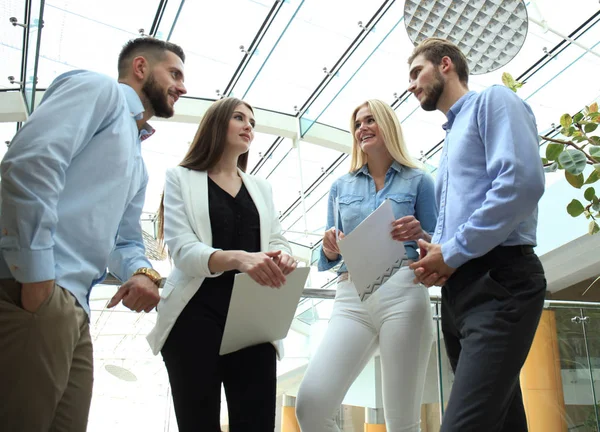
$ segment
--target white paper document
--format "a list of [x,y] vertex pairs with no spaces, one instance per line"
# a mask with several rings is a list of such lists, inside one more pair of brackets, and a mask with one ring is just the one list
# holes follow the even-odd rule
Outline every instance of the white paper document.
[[236,275],[225,328],[220,350],[220,355],[228,354],[253,345],[284,339],[287,335],[293,319],[309,273],[310,267],[299,267],[287,276],[285,285],[278,289],[259,285],[249,275],[242,273]]
[[406,259],[403,242],[394,240],[391,235],[392,225],[395,219],[390,201],[386,200],[350,233],[338,242],[338,246],[342,255],[345,264],[362,301],[367,299],[371,295],[397,271],[398,271]]

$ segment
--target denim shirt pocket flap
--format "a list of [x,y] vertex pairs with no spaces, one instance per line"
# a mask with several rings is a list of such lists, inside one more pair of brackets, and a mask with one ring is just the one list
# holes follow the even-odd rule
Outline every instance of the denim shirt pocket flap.
[[364,197],[359,195],[344,195],[339,197],[339,203],[341,204],[345,204],[347,205],[355,203],[359,203],[363,201]]
[[413,203],[416,196],[412,194],[408,194],[404,193],[406,194],[391,194],[387,196],[387,199],[389,199],[393,201],[398,204],[405,203]]

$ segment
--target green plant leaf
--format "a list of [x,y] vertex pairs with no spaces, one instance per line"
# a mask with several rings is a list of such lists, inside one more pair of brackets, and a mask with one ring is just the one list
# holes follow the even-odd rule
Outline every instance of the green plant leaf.
[[561,134],[562,135],[566,137],[570,137],[573,133],[574,132],[574,128],[562,128],[560,132]]
[[571,174],[569,171],[565,171],[565,176],[567,181],[574,187],[578,189],[582,187],[584,183],[584,178],[583,173],[576,175]]
[[507,72],[504,72],[502,75],[502,82],[505,86],[509,87],[514,84],[515,81],[511,74]]
[[582,214],[585,210],[583,204],[579,201],[575,199],[573,199],[567,206],[567,213],[573,217],[576,217]]
[[584,195],[585,199],[589,201],[591,201],[594,199],[595,195],[595,190],[593,187],[589,187],[585,190]]
[[559,155],[558,160],[563,167],[572,174],[577,175],[583,172],[586,166],[586,155],[580,150],[569,149],[564,151]]
[[600,211],[600,203],[594,203],[592,206],[592,210],[596,211]]
[[595,171],[599,173],[600,173],[600,163],[596,164],[593,165]]
[[548,162],[550,161],[546,158],[541,158],[541,161],[543,165],[550,163]]
[[505,71],[502,75],[502,83],[513,91],[516,91],[515,86],[516,82],[510,73],[506,72]]
[[572,117],[567,113],[565,114],[563,114],[560,119],[560,123],[563,128],[568,128],[572,125],[573,121]]
[[598,136],[590,136],[588,138],[591,144],[595,145],[596,146],[600,146],[600,137]]
[[574,136],[572,140],[573,142],[580,143],[584,141],[587,141],[587,138],[583,136]]
[[559,163],[555,162],[551,165],[546,167],[544,167],[544,172],[547,173],[552,173],[557,171],[558,169],[558,164]]
[[584,114],[580,112],[573,116],[573,122],[577,123],[583,119],[584,118]]
[[553,143],[549,143],[546,148],[546,158],[550,161],[555,161],[558,157],[563,151],[565,147],[563,144]]
[[589,116],[590,120],[598,122],[596,121],[598,121],[600,117],[600,113],[596,112],[592,113],[590,113]]
[[600,160],[600,146],[590,146],[588,149],[589,154],[593,157]]
[[589,109],[590,113],[594,113],[598,112],[598,104],[596,101],[589,106]]
[[600,172],[595,170],[594,170],[587,179],[584,184],[592,184],[599,180],[600,178]]
[[593,235],[599,232],[600,232],[600,228],[595,220],[591,220],[588,229],[588,233],[591,235]]
[[588,219],[591,217],[591,213],[589,211],[585,210],[584,213],[583,213],[587,220]]
[[598,124],[594,123],[589,123],[584,126],[584,130],[586,133],[590,133],[596,130],[598,126]]

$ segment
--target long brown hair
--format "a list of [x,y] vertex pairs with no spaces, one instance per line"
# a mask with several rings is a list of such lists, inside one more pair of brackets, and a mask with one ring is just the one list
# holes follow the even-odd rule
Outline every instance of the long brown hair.
[[[237,98],[229,97],[217,101],[210,106],[203,116],[193,140],[185,156],[179,165],[188,169],[198,171],[207,171],[213,168],[220,160],[225,150],[227,143],[227,134],[231,117],[236,108],[240,105],[244,105],[254,114],[253,108],[247,103]],[[163,192],[157,216],[158,224],[156,236],[164,249],[164,190]],[[238,157],[237,167],[244,173],[247,169],[248,157],[248,151]]]

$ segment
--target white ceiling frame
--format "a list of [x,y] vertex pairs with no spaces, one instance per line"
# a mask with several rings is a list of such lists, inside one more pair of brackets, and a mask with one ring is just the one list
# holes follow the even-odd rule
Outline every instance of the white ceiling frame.
[[[285,137],[294,140],[298,135],[298,119],[294,116],[254,107],[257,126],[256,131],[262,133]],[[315,123],[301,140],[313,144],[343,152],[350,153],[352,144],[352,139],[349,133],[340,129],[322,124]],[[153,118],[152,121],[164,121],[195,124],[199,124],[204,114],[213,102],[208,100],[187,98],[183,97],[176,104],[175,115],[168,120]],[[0,122],[18,122],[27,120],[27,112],[25,102],[20,91],[0,92]],[[36,103],[41,100],[45,92],[44,89],[36,92]]]

